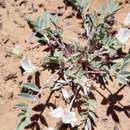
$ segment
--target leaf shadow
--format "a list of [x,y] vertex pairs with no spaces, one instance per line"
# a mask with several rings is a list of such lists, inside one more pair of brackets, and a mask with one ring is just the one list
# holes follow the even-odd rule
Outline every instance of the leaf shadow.
[[32,122],[32,123],[25,127],[25,129],[37,130],[41,130],[39,124],[36,122]]
[[39,119],[41,123],[47,127],[48,127],[48,124],[45,118],[45,117],[40,114],[36,114],[32,116],[31,119],[32,122],[37,122]]
[[20,71],[22,76],[23,76],[23,74],[25,71],[20,65],[19,67]]
[[106,112],[107,116],[109,116],[109,114],[116,123],[120,123],[120,120],[118,114],[120,112],[124,112],[127,117],[130,118],[130,105],[126,106],[125,106],[121,103],[120,102],[123,98],[124,96],[122,94],[118,94],[125,88],[125,85],[124,85],[118,89],[115,93],[112,93],[105,85],[105,89],[104,90],[108,91],[110,94],[109,93],[108,97],[105,97],[99,90],[95,89],[98,94],[100,94],[103,98],[101,102],[102,105],[108,105],[107,111]]
[[45,104],[41,104],[43,103],[37,105],[32,108],[33,111],[38,112],[36,114],[32,115],[31,119],[31,123],[27,126],[26,125],[26,129],[38,130],[42,130],[40,129],[39,120],[41,124],[47,127],[48,127],[48,124],[44,116],[43,115],[45,109],[48,105],[51,97],[53,93],[53,91],[52,91],[46,101]]
[[35,75],[35,83],[40,89],[40,72],[37,71]]

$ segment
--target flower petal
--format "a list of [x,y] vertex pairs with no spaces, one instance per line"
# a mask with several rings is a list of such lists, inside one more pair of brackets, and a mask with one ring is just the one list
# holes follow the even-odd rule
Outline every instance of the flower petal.
[[118,32],[116,36],[116,37],[119,42],[123,44],[127,44],[127,43],[130,38],[130,29],[125,28],[121,28]]
[[57,108],[52,110],[51,111],[50,113],[52,117],[57,118],[61,118],[64,114],[64,110],[60,107]]
[[21,67],[28,73],[32,73],[36,72],[36,68],[31,62],[31,60],[30,60],[25,57],[23,57],[23,58],[20,62]]
[[49,126],[48,130],[56,130],[54,128],[50,127]]
[[130,27],[130,13],[128,13],[123,22],[123,25],[126,27]]
[[62,118],[62,122],[65,124],[72,124],[73,128],[74,127],[74,123],[78,122],[77,121],[77,119],[75,115],[75,112],[68,112],[70,111],[66,112],[65,113]]

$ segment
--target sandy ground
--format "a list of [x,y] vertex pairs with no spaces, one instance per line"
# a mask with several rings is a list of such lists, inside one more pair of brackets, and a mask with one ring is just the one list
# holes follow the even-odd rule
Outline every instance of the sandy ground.
[[[64,15],[60,16],[61,24],[64,29],[64,41],[69,43],[76,38],[78,32],[82,32],[81,25],[81,21],[74,16],[71,18],[65,19],[69,16],[74,12],[70,6],[65,9],[65,5],[63,0],[0,0],[0,130],[15,130],[18,119],[17,117],[18,111],[14,106],[18,103],[22,101],[17,95],[20,91],[20,84],[24,81],[26,81],[27,76],[22,76],[19,67],[19,60],[9,54],[8,53],[9,49],[17,44],[17,43],[21,45],[24,51],[25,55],[33,59],[33,63],[40,67],[41,63],[41,58],[42,60],[46,52],[43,52],[46,46],[42,46],[34,47],[38,44],[35,38],[29,44],[28,39],[32,32],[27,23],[25,19],[28,16],[35,18],[43,13],[45,9],[50,12],[61,13]],[[98,118],[95,123],[96,125],[95,130],[130,130],[130,119],[127,117],[130,116],[130,88],[128,87],[121,88],[114,83],[110,83],[107,88],[103,89],[97,86],[97,91],[94,92],[97,102],[97,106],[96,111]],[[120,27],[122,22],[124,18],[130,10],[130,3],[126,3],[120,10],[116,15],[116,28]],[[47,72],[45,72],[40,74],[40,84],[43,84],[45,80],[51,75]],[[48,125],[53,127],[55,122],[54,119],[48,117],[47,113],[48,109],[44,113],[45,118],[47,116]],[[94,9],[98,6],[99,0],[93,0],[94,4],[92,5]],[[57,100],[54,95],[51,102],[55,101],[55,102],[59,103],[58,98]],[[42,97],[46,98],[48,94],[46,94]],[[44,126],[41,122],[41,128],[44,128]],[[59,6],[63,7],[63,9],[58,9]],[[62,103],[64,102],[60,102],[61,105],[66,105]]]

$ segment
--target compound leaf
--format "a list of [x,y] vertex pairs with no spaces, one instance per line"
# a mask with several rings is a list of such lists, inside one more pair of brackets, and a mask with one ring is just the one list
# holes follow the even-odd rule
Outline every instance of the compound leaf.
[[23,87],[26,88],[30,89],[36,92],[39,92],[39,89],[37,85],[33,83],[29,82],[25,83],[24,82]]
[[29,100],[35,101],[36,100],[35,97],[27,93],[22,93],[17,95],[19,96]]

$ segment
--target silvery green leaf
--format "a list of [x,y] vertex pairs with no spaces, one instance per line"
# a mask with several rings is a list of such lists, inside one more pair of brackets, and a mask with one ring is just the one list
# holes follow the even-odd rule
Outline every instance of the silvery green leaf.
[[101,14],[101,18],[104,19],[106,17],[107,13],[107,11],[104,5],[101,4],[99,8],[99,13]]
[[129,77],[130,76],[130,72],[126,71],[120,71],[118,74],[118,76]]
[[95,28],[98,24],[98,21],[96,13],[95,12],[90,15],[92,22]]
[[130,54],[129,54],[125,57],[124,62],[129,62],[130,64]]
[[22,112],[17,115],[19,117],[20,121],[21,119],[26,117],[26,112]]
[[19,117],[25,117],[26,116],[25,112],[22,112],[17,115]]
[[30,89],[36,92],[39,92],[39,88],[36,84],[29,82],[25,83],[24,82],[23,87],[26,88]]
[[94,108],[97,104],[97,102],[95,100],[91,99],[88,100],[89,105],[94,106]]
[[29,100],[35,101],[36,100],[35,97],[27,93],[22,93],[17,95],[19,96]]
[[55,83],[55,84],[50,86],[51,90],[53,90],[53,91],[61,89],[63,86],[63,84],[61,83]]
[[89,130],[88,126],[89,125],[85,124],[85,130]]
[[50,21],[50,14],[48,12],[44,12],[43,16],[39,16],[34,23],[35,27],[37,31],[44,29],[47,29],[49,27]]
[[128,79],[122,76],[117,76],[117,81],[122,84],[127,84],[128,80]]
[[97,118],[94,112],[90,111],[89,114],[90,117],[94,120]]
[[57,108],[50,111],[50,115],[55,118],[61,118],[64,114],[64,110],[60,107]]
[[90,92],[90,88],[89,88],[86,86],[84,86],[81,84],[83,88],[84,92],[85,95],[88,96]]
[[70,55],[71,56],[67,59],[70,61],[74,61],[73,62],[79,59],[80,59],[81,54],[78,52],[75,53]]
[[70,77],[76,80],[77,82],[80,78],[80,77],[84,75],[84,71],[82,69],[80,65],[75,65],[74,67],[65,71],[65,74]]
[[32,18],[27,16],[25,19],[26,19],[29,24],[33,25],[34,24]]
[[40,17],[37,17],[36,21],[34,23],[36,31],[40,30],[41,28],[42,30],[42,24],[43,20],[42,17],[38,16]]
[[125,28],[121,28],[116,35],[117,40],[122,44],[126,44],[127,46],[127,43],[130,38],[130,29]]
[[114,0],[108,0],[108,15],[110,15],[116,12],[119,8],[119,4],[118,3],[113,1]]
[[66,84],[66,81],[64,80],[57,80],[57,83]]
[[81,47],[80,42],[78,36],[75,40],[74,38],[73,45],[74,48],[76,54],[76,51],[78,53],[81,49]]
[[112,70],[116,70],[120,68],[121,64],[120,66],[120,63],[116,62],[118,63],[113,64],[111,67]]
[[16,130],[24,130],[25,126],[26,126],[25,123],[26,117],[23,117],[18,125],[17,124]]
[[92,126],[91,122],[89,118],[87,118],[86,125],[87,125],[89,130],[92,130]]
[[130,64],[130,62],[124,62],[121,67],[121,71],[128,71],[128,68]]
[[123,25],[126,27],[130,27],[130,13],[128,13],[123,22]]
[[50,19],[52,20],[50,21],[56,25],[59,23],[59,19],[57,15],[51,15]]
[[46,65],[54,63],[55,64],[60,64],[60,63],[63,59],[64,55],[63,57],[63,52],[55,50],[54,54],[46,57],[44,60],[43,64]]
[[121,48],[121,44],[120,46],[119,42],[117,42],[117,39],[110,36],[108,37],[109,36],[105,36],[102,40],[102,44],[103,44],[102,48],[108,51],[108,53],[113,53],[111,52],[118,50],[116,49]]
[[26,117],[23,117],[18,125],[17,124],[16,130],[24,130],[25,127],[30,123],[31,123],[30,119]]
[[27,110],[29,106],[28,105],[24,103],[19,103],[21,104],[17,104],[16,107],[17,108],[19,108],[23,110]]
[[57,51],[57,49],[54,53],[54,57],[58,58],[59,60],[63,59],[63,52],[61,51]]
[[51,17],[49,13],[48,12],[44,12],[43,17],[42,28],[44,29],[48,28],[51,21],[50,22],[50,17]]
[[91,1],[89,0],[76,0],[77,7],[78,5],[79,7],[79,11],[80,9],[81,13],[85,13],[89,7],[89,5]]
[[54,35],[57,35],[61,37],[62,39],[63,35],[63,31],[64,32],[63,28],[56,28],[58,29],[54,30]]
[[45,36],[38,39],[38,42],[42,42],[40,43],[45,44],[49,42],[49,40],[47,36],[45,34]]
[[79,9],[80,13],[82,14],[86,13],[86,12],[89,7],[91,1],[89,0],[66,0],[68,1],[74,6],[78,9]]

